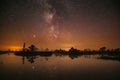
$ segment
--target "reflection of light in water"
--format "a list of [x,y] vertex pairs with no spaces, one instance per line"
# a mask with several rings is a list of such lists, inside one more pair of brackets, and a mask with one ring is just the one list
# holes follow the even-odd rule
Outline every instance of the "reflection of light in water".
[[33,71],[35,68],[35,66],[32,66]]
[[[71,79],[72,77],[79,78],[78,80],[81,80],[80,78],[82,77],[82,80],[88,80],[89,77],[93,77],[93,78],[89,78],[94,80],[94,78],[95,76],[95,79],[97,75],[99,80],[100,77],[102,77],[101,80],[104,79],[106,80],[107,79],[113,78],[112,80],[114,80],[114,77],[115,77],[119,78],[119,74],[120,70],[119,71],[120,63],[116,61],[117,62],[113,61],[99,60],[93,57],[89,58],[89,59],[84,57],[84,56],[79,57],[71,60],[69,56],[57,56],[53,55],[49,57],[47,57],[49,60],[47,61],[43,59],[46,57],[41,56],[38,56],[38,57],[32,65],[28,62],[27,62],[23,65],[22,63],[21,65],[22,57],[20,56],[16,56],[13,54],[9,55],[6,54],[0,55],[0,61],[2,61],[5,63],[1,65],[5,68],[0,68],[0,74],[7,73],[4,79],[2,80],[8,80],[9,76],[10,76],[10,80],[11,79],[16,79],[16,77],[14,76],[11,77],[11,75],[18,75],[17,76],[17,78],[21,79],[25,80],[24,79],[34,80],[33,79],[37,80],[40,76],[40,79],[43,78],[43,80],[55,80],[60,78],[61,80],[61,77],[65,80],[67,79],[74,80],[76,79]],[[102,76],[100,75],[105,75],[105,78]],[[58,75],[58,74],[60,74],[59,78]],[[88,72],[90,73],[88,76]],[[7,79],[6,76],[7,76],[8,76]],[[40,60],[42,59],[43,61]],[[106,77],[107,74],[107,78]],[[117,80],[116,78],[115,80]],[[108,77],[109,75],[109,78]],[[85,78],[86,76],[86,79]]]

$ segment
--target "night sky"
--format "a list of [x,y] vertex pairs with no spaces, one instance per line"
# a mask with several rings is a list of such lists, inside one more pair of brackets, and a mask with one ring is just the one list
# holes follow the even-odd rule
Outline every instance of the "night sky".
[[17,50],[21,48],[24,42],[25,42],[27,46],[33,44],[37,47],[41,49],[49,48],[50,49],[57,49],[61,48],[67,50],[72,47],[74,47],[78,49],[83,49],[87,48],[94,49],[98,49],[103,46],[105,46],[109,48],[115,48],[120,47],[120,21],[119,0],[0,0],[0,50],[6,50],[8,49]]

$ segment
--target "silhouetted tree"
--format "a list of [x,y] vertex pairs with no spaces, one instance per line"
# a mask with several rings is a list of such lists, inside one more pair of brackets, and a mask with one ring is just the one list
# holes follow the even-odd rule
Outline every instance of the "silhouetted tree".
[[53,51],[56,53],[54,54],[58,56],[59,55],[60,56],[68,54],[67,53],[67,51],[61,49]]
[[69,51],[71,53],[79,53],[80,51],[72,47]]
[[103,48],[102,46],[99,50],[102,56],[104,56],[106,49],[105,45]]
[[28,47],[30,51],[36,51],[38,48],[35,47],[35,45],[32,45]]
[[119,55],[120,57],[120,48],[115,48],[117,49],[114,49],[112,54],[117,55]]
[[46,47],[45,51],[49,51],[48,47],[47,49]]
[[72,59],[76,58],[81,55],[83,55],[79,52],[81,51],[72,47],[68,52],[70,58]]
[[23,49],[21,50],[25,51],[26,50],[25,46],[26,48],[26,43],[23,44]]
[[102,51],[102,52],[106,50],[106,47],[102,47],[101,46],[100,51]]

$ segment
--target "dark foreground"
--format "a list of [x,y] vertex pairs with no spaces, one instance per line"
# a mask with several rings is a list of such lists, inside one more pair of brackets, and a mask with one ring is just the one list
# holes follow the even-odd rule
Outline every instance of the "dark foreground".
[[63,50],[47,51],[36,51],[32,50],[14,51],[0,51],[0,80],[120,80],[120,49],[108,50],[107,51],[104,47],[97,51],[93,50],[85,50],[83,51],[72,48],[68,51]]
[[72,52],[67,52],[67,53],[62,51],[50,52],[23,52],[17,51],[19,52],[9,53],[5,53],[0,55],[0,80],[120,80],[120,60],[116,53],[116,55],[108,55],[108,53],[100,55],[101,54],[93,53],[81,53],[77,53],[70,51]]

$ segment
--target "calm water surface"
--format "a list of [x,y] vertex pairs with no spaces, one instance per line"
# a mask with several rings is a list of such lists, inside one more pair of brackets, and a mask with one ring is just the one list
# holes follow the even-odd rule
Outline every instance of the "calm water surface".
[[53,55],[48,57],[42,56],[33,56],[29,57],[17,56],[12,53],[8,54],[4,54],[0,55],[0,80],[120,80],[120,61],[116,61],[108,60],[97,59],[98,55],[84,56],[80,56],[77,58],[73,58],[75,59],[68,57],[70,56],[57,56]]

